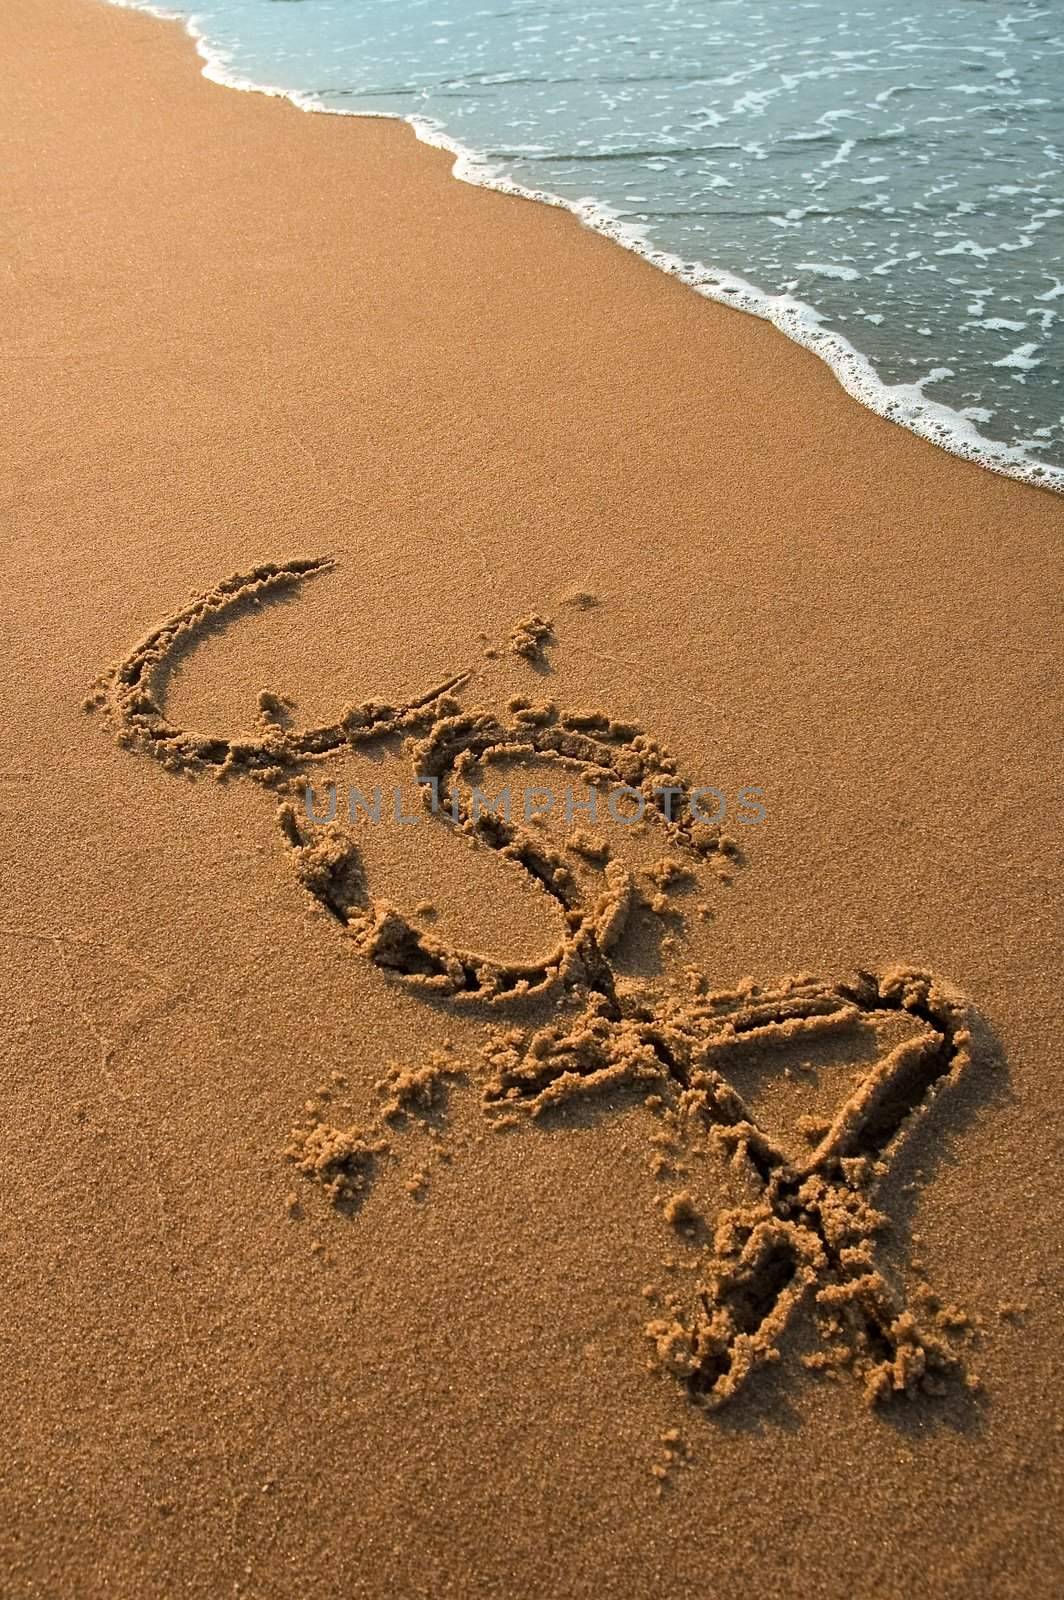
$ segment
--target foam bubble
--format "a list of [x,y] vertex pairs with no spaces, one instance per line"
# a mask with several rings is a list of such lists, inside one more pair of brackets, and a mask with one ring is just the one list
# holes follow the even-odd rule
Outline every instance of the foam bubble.
[[861,275],[856,269],[836,264],[811,262],[797,262],[797,268],[801,271],[807,271],[825,277],[846,281],[852,281],[858,279]]

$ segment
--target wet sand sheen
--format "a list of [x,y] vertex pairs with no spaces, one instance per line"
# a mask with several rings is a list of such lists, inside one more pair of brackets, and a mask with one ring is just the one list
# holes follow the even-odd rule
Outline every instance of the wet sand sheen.
[[[7,311],[14,356],[4,369],[8,516],[3,945],[5,1412],[0,1561],[11,1594],[705,1595],[780,1589],[833,1596],[1051,1595],[1059,1585],[1060,1420],[1050,1372],[1060,1311],[1053,1261],[1060,1211],[1054,1041],[1061,1007],[1057,839],[1050,822],[1059,709],[1060,499],[974,469],[860,410],[818,362],[754,320],[706,303],[558,213],[453,183],[446,160],[393,123],[319,117],[206,83],[179,28],[84,0],[13,0],[8,19]],[[417,830],[316,833],[299,808],[306,759],[316,778],[371,782],[398,763],[463,784],[500,770],[765,790],[761,826],[525,829],[461,834],[417,873]],[[322,553],[334,564],[276,605],[265,566]],[[524,894],[544,909],[500,949],[494,930]],[[183,615],[194,621],[176,657],[151,631]],[[214,613],[229,576],[258,573],[250,594]]]

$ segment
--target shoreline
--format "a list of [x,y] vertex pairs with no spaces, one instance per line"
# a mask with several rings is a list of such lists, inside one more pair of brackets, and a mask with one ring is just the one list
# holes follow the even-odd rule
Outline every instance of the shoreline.
[[[1053,815],[1062,673],[1060,499],[947,454],[851,402],[824,363],[753,317],[732,315],[561,212],[451,180],[451,161],[387,119],[306,117],[285,100],[229,93],[204,78],[186,31],[100,0],[8,0],[2,127],[12,358],[2,366],[5,594],[0,737],[2,835],[0,1397],[9,1432],[0,1470],[0,1588],[14,1600],[85,1597],[414,1600],[726,1600],[797,1591],[824,1600],[1039,1600],[1061,1589],[1064,1419],[1055,1371],[1060,1328],[1060,848]],[[578,811],[476,836],[438,814],[415,826],[313,827],[303,790],[372,796],[437,778],[441,803],[482,775],[489,794],[608,781],[648,794],[711,782],[728,799],[727,834],[680,809],[630,829]],[[708,1406],[694,1404],[684,1370],[707,1298],[741,1323],[714,1240],[759,1207],[794,1279],[751,1278],[772,1309],[720,1377],[706,1357]],[[684,1113],[695,1062],[722,1072],[762,1142]],[[801,1164],[855,1220],[852,1256],[814,1213],[780,1214]],[[757,787],[764,819],[731,830],[733,796]],[[843,1305],[836,1331],[817,1296],[825,1285]]]
[[971,419],[946,404],[925,398],[921,389],[935,377],[933,372],[913,383],[887,384],[877,376],[870,360],[839,332],[820,330],[821,314],[809,303],[788,294],[776,295],[763,291],[738,274],[700,262],[691,263],[646,243],[644,228],[621,221],[605,201],[572,202],[544,189],[531,189],[499,175],[498,165],[453,137],[435,119],[397,113],[360,111],[327,105],[312,93],[258,82],[230,70],[231,57],[201,31],[197,15],[175,12],[146,0],[102,0],[121,9],[140,11],[158,20],[176,23],[188,34],[204,64],[202,71],[207,80],[236,91],[280,98],[308,113],[400,122],[411,128],[419,142],[454,156],[451,174],[456,180],[565,211],[580,222],[711,301],[759,318],[824,362],[846,394],[880,418],[890,421],[953,455],[1033,487],[1064,495],[1064,467],[1042,462],[1018,445],[1008,445],[986,438]]

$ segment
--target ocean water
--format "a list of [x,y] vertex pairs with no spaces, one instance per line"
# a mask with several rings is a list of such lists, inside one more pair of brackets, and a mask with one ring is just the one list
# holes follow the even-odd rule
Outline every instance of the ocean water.
[[403,116],[426,138],[457,152],[456,175],[561,203],[707,294],[768,318],[829,361],[846,388],[875,410],[985,465],[1061,489],[1064,483],[1064,4],[1019,0],[591,0],[203,0],[188,6],[168,0],[164,9],[189,20],[212,75],[240,87],[270,87],[313,109]]

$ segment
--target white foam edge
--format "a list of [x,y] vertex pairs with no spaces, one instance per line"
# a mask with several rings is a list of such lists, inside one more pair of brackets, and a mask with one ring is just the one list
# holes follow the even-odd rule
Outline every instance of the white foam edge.
[[419,141],[453,155],[452,176],[463,182],[569,211],[585,226],[609,238],[706,297],[768,321],[792,341],[824,360],[844,390],[867,409],[957,456],[1009,477],[1064,495],[1064,469],[1032,459],[1021,446],[1010,446],[985,438],[971,420],[949,406],[923,396],[922,385],[953,373],[950,368],[936,368],[915,383],[889,385],[878,377],[869,359],[839,333],[819,327],[824,316],[808,303],[787,294],[771,295],[730,271],[687,260],[647,243],[645,227],[626,222],[605,203],[592,199],[570,200],[545,190],[525,187],[502,175],[498,166],[452,137],[431,117],[330,106],[311,93],[257,82],[232,72],[228,54],[209,40],[196,17],[155,5],[149,0],[105,0],[109,4],[183,24],[204,64],[203,77],[231,89],[286,99],[300,110],[320,114],[396,120],[409,124]]

